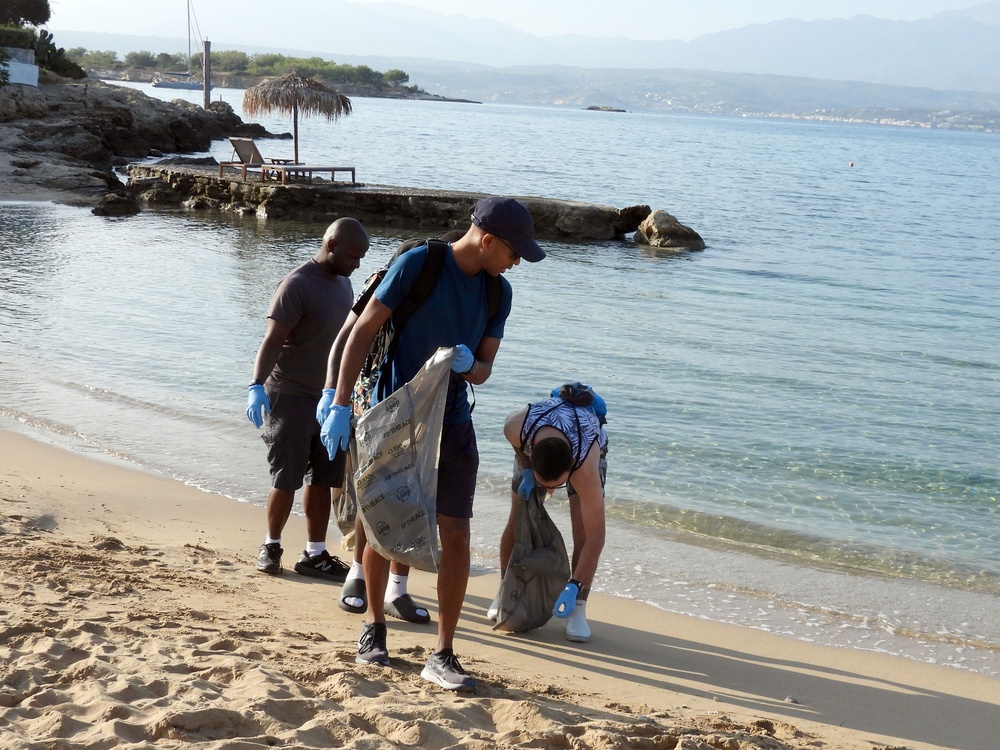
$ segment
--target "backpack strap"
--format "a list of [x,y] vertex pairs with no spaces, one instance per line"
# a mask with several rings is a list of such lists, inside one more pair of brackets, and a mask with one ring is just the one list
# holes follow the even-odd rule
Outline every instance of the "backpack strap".
[[[428,250],[426,258],[403,303],[392,315],[392,331],[391,338],[379,369],[384,373],[393,359],[396,347],[403,330],[414,313],[418,309],[427,301],[433,292],[443,269],[446,253],[449,249],[448,243],[437,239],[428,239],[426,243]],[[503,289],[500,277],[487,275],[486,284],[487,310],[487,321],[498,313],[503,300]],[[469,387],[475,399],[474,392],[470,382]],[[398,257],[399,252],[390,263]],[[474,408],[474,402],[469,411]]]
[[403,303],[393,312],[391,337],[379,369],[384,375],[392,361],[402,332],[415,311],[426,302],[436,286],[444,265],[445,253],[448,249],[448,244],[439,240],[427,239],[428,254]]
[[398,310],[394,311],[392,318],[395,337],[398,337],[415,311],[425,303],[435,288],[443,268],[445,256],[448,246],[445,242],[434,239],[427,239],[428,252],[426,259],[405,300]]
[[499,311],[502,303],[503,291],[501,277],[497,276],[487,275],[486,282],[487,310],[487,324]]
[[366,281],[364,286],[352,306],[351,311],[359,317],[375,292],[388,270],[388,266],[384,266],[371,274]]

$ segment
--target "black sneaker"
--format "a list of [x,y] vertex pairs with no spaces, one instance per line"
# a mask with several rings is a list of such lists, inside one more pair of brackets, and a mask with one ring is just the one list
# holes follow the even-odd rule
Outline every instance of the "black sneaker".
[[310,556],[305,551],[293,568],[298,574],[323,578],[339,583],[344,583],[351,568],[337,557],[331,557],[326,550],[314,556]]
[[260,548],[256,565],[257,570],[263,572],[273,575],[281,574],[282,570],[281,559],[283,551],[279,543],[273,543],[269,544],[263,544]]
[[468,675],[462,667],[451,649],[446,649],[431,655],[426,665],[421,672],[421,677],[442,687],[449,690],[476,690],[476,680]]
[[370,624],[364,622],[362,628],[361,635],[358,642],[358,651],[355,663],[364,664],[389,665],[389,656],[386,644],[387,630],[385,622]]

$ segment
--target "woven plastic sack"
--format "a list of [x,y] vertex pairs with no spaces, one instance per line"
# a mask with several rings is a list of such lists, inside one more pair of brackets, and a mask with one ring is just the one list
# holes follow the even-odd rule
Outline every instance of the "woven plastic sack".
[[357,447],[355,437],[352,435],[346,457],[344,482],[342,486],[333,489],[333,515],[336,520],[338,528],[344,539],[342,543],[345,549],[353,549],[357,501],[353,478],[354,468],[357,463]]
[[444,414],[454,349],[441,347],[411,381],[371,408],[358,418],[355,427],[358,454],[354,482],[357,495],[357,511],[361,516],[368,542],[383,557],[427,571],[437,572],[439,555],[436,516],[437,467]]
[[551,618],[553,607],[570,576],[570,568],[565,545],[562,536],[547,512],[536,489],[530,495],[527,501],[519,502],[515,520],[514,543],[507,569],[500,586],[498,619],[492,630],[512,632],[525,632],[542,626]]

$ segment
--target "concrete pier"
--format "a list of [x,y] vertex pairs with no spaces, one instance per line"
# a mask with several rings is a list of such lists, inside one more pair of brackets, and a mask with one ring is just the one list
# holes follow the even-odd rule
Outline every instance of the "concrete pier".
[[[238,173],[218,176],[218,167],[169,164],[129,165],[130,191],[141,205],[183,205],[190,208],[256,215],[266,219],[292,219],[327,222],[343,216],[351,216],[370,226],[437,232],[468,227],[473,204],[487,194],[455,191],[442,191],[317,179],[283,185],[273,181],[261,181],[259,171],[250,173],[245,181]],[[633,233],[652,210],[646,205],[617,208],[603,205],[530,196],[514,196],[532,213],[537,237],[556,241],[607,240]]]

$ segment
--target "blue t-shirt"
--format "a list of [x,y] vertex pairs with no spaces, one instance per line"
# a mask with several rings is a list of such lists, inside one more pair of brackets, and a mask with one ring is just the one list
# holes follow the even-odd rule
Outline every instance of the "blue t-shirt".
[[[380,400],[411,380],[438,348],[465,344],[474,354],[483,337],[502,338],[506,320],[512,307],[512,290],[508,281],[501,276],[502,302],[494,318],[487,320],[486,271],[481,271],[471,278],[458,268],[449,244],[440,276],[428,300],[412,314],[397,344],[389,378],[380,378],[375,389],[375,397]],[[391,265],[375,293],[376,298],[394,311],[404,302],[427,257],[427,245],[408,250]],[[450,424],[464,423],[471,420],[466,380],[453,373],[443,422]]]

